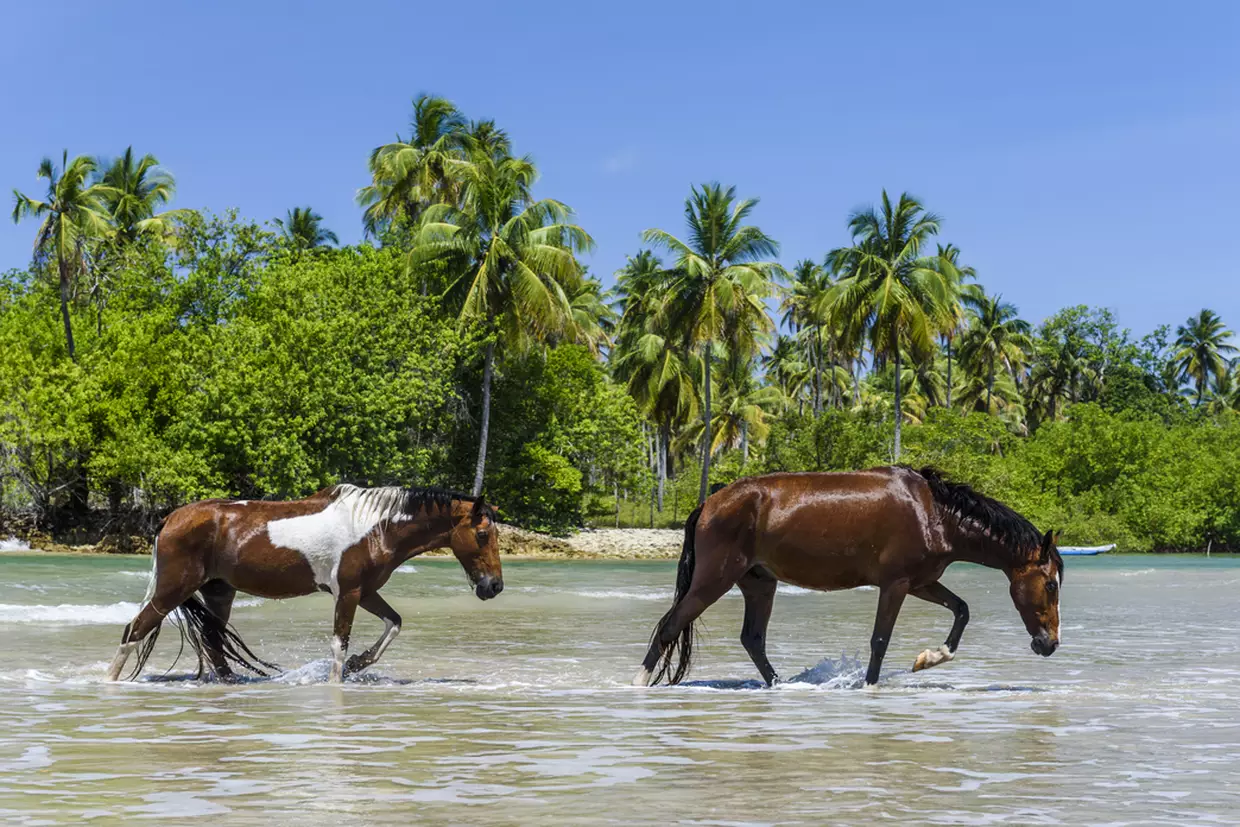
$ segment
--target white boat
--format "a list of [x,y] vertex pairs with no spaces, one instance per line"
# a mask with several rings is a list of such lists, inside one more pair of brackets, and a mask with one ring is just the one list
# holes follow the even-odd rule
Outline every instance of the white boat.
[[1090,556],[1095,555],[1113,550],[1117,546],[1114,543],[1105,545],[1088,547],[1058,546],[1059,553],[1064,556]]

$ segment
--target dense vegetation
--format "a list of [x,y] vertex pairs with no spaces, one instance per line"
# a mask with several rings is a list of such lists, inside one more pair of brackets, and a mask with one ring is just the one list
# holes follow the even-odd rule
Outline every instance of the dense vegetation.
[[151,155],[45,160],[37,172],[47,186],[41,201],[16,192],[12,217],[35,231],[33,261],[0,279],[0,505],[55,526],[160,513],[179,503],[210,496],[291,497],[340,481],[435,484],[484,492],[514,522],[558,532],[587,521],[671,525],[695,505],[710,484],[770,470],[839,470],[894,462],[932,463],[1014,505],[1044,527],[1062,528],[1064,541],[1117,542],[1130,549],[1240,549],[1240,374],[1229,330],[1211,310],[1135,341],[1106,310],[1071,306],[1035,327],[999,296],[987,294],[959,248],[938,242],[942,221],[906,193],[848,218],[849,243],[787,269],[777,263],[777,241],[753,223],[758,203],[716,183],[691,189],[682,231],[649,229],[608,292],[578,261],[593,242],[566,204],[533,195],[537,169],[493,122],[470,122],[442,98],[416,99],[410,134],[371,152],[367,184],[357,193],[367,240],[343,249],[311,207],[295,207],[266,226],[235,215],[163,209],[174,196],[175,182]]

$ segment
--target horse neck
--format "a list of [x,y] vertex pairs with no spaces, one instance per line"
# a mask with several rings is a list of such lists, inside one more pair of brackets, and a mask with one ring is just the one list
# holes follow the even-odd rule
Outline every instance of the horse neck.
[[952,561],[969,562],[995,569],[1009,571],[1013,568],[1014,554],[1008,546],[991,537],[988,533],[974,525],[963,521],[948,519],[945,526],[945,532]]
[[389,522],[385,530],[384,541],[400,561],[429,550],[447,546],[449,537],[455,524],[451,507],[426,508],[403,520]]

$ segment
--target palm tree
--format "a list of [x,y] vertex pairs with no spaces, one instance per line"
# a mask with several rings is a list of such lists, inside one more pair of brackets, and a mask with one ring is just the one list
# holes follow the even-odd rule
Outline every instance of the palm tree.
[[48,182],[46,200],[38,201],[14,190],[15,205],[12,214],[13,222],[18,223],[25,217],[42,218],[34,244],[35,264],[54,262],[58,278],[61,312],[68,352],[71,360],[77,360],[69,308],[75,279],[87,269],[90,243],[109,238],[113,232],[105,201],[118,196],[117,190],[103,184],[90,182],[97,166],[93,159],[82,155],[69,162],[66,151],[62,156],[62,165],[58,169],[49,157],[42,160],[37,175]]
[[[760,385],[755,379],[750,360],[729,355],[720,370],[718,402],[713,413],[711,424],[712,439],[711,454],[727,448],[740,448],[744,462],[748,462],[750,443],[764,443],[770,432],[769,420],[785,406],[786,400],[779,388],[773,385]],[[687,441],[699,438],[705,421],[697,421],[685,429],[683,436]]]
[[960,350],[961,359],[971,364],[976,375],[986,375],[986,394],[985,409],[989,412],[997,365],[1002,365],[1013,378],[1025,362],[1026,354],[1033,346],[1029,323],[1019,318],[1017,308],[997,296],[983,296],[978,308],[972,315],[970,325],[963,335]]
[[275,223],[280,229],[283,238],[293,250],[308,250],[321,248],[340,243],[335,233],[322,227],[322,216],[313,211],[310,206],[295,207],[287,212],[285,219],[275,219]]
[[412,225],[429,205],[440,203],[458,205],[463,183],[450,175],[449,168],[464,157],[467,126],[465,119],[451,102],[443,98],[424,94],[414,100],[410,137],[406,141],[398,135],[396,141],[373,149],[369,159],[371,184],[358,190],[357,203],[364,208],[363,222],[367,235],[373,236],[402,220]]
[[947,302],[944,328],[941,333],[946,354],[946,395],[944,407],[951,409],[953,382],[952,376],[953,360],[952,345],[955,337],[963,328],[967,320],[967,309],[979,309],[984,294],[980,285],[966,281],[976,278],[976,271],[970,266],[961,266],[959,262],[959,248],[950,243],[946,245],[938,245],[937,262],[951,292]]
[[667,318],[684,348],[691,350],[701,349],[703,365],[703,459],[698,501],[704,502],[708,491],[711,450],[711,365],[715,343],[728,341],[730,353],[756,354],[759,337],[773,327],[763,302],[772,292],[778,265],[765,259],[777,255],[778,245],[757,227],[743,223],[759,202],[755,199],[736,200],[735,187],[724,188],[716,182],[693,188],[684,209],[688,232],[688,243],[658,228],[644,231],[643,240],[669,250],[675,257],[674,275],[667,287],[665,303],[659,312]]
[[610,362],[614,377],[624,383],[638,407],[655,425],[656,453],[657,504],[661,511],[670,463],[672,434],[678,425],[697,416],[698,404],[694,378],[695,366],[691,355],[674,345],[674,332],[668,329],[668,319],[661,312],[672,277],[652,250],[642,250],[627,259],[625,266],[616,272],[616,286],[613,293],[620,315]]
[[428,262],[444,262],[456,276],[445,297],[458,306],[461,323],[480,322],[494,335],[485,347],[480,444],[472,491],[478,497],[483,484],[489,430],[491,386],[496,344],[517,352],[565,332],[571,326],[572,312],[569,296],[577,292],[583,271],[574,253],[593,248],[593,239],[581,228],[568,222],[572,212],[565,204],[549,199],[533,201],[529,191],[537,172],[529,158],[496,157],[482,152],[467,161],[451,160],[449,174],[463,183],[461,205],[439,204],[428,207],[423,214],[406,264],[411,272]]
[[131,243],[146,232],[164,239],[171,234],[173,221],[188,215],[192,210],[180,209],[157,213],[158,208],[169,203],[176,194],[175,181],[171,173],[160,167],[157,159],[151,153],[136,159],[132,147],[128,147],[122,155],[111,162],[98,180],[109,189],[103,201],[115,227],[116,239],[123,243]]
[[792,337],[778,335],[768,354],[762,360],[767,380],[779,388],[789,404],[794,400],[803,405],[805,389],[811,384],[813,371],[805,359],[802,350]]
[[823,344],[826,337],[829,352],[825,361],[834,368],[834,355],[829,328],[824,330],[824,317],[819,310],[832,285],[831,275],[822,267],[809,259],[797,262],[791,273],[791,288],[786,294],[781,306],[784,311],[783,321],[803,340],[809,363],[813,371],[812,398],[812,410],[816,414],[822,410],[822,375],[824,367]]
[[905,192],[894,206],[884,189],[879,210],[869,208],[852,214],[849,223],[854,245],[831,252],[828,262],[844,275],[833,289],[829,309],[853,336],[867,335],[876,359],[894,359],[895,421],[893,454],[896,461],[900,459],[902,414],[901,397],[902,351],[919,360],[930,358],[935,333],[945,328],[950,317],[951,286],[935,259],[922,256],[922,249],[939,230],[939,217],[925,211],[921,203]]
[[1227,341],[1235,334],[1226,328],[1218,315],[1209,309],[1203,309],[1197,316],[1189,318],[1186,323],[1177,328],[1176,350],[1173,357],[1178,377],[1181,381],[1193,380],[1196,390],[1196,406],[1200,407],[1204,399],[1204,395],[1211,379],[1217,382],[1227,370],[1227,356],[1237,352],[1237,348]]
[[594,356],[599,356],[602,349],[611,346],[612,342],[611,336],[615,328],[615,313],[607,303],[601,283],[595,278],[582,278],[569,295],[569,324],[566,332],[569,340],[587,347]]

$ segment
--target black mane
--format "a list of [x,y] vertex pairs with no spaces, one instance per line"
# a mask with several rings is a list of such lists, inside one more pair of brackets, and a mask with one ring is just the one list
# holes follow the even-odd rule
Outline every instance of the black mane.
[[[429,510],[434,506],[449,508],[454,501],[462,501],[474,504],[479,502],[480,498],[460,492],[436,487],[416,487],[405,487],[405,498],[403,509],[407,514],[414,514],[422,509]],[[483,503],[483,513],[493,522],[499,522],[499,518],[493,506]]]
[[935,501],[942,510],[962,521],[966,520],[980,527],[991,537],[1012,551],[1014,555],[1022,555],[1021,560],[1041,549],[1042,536],[1030,521],[1009,507],[978,492],[966,484],[950,481],[937,468],[925,467],[921,469],[907,469],[922,477],[929,486]]

